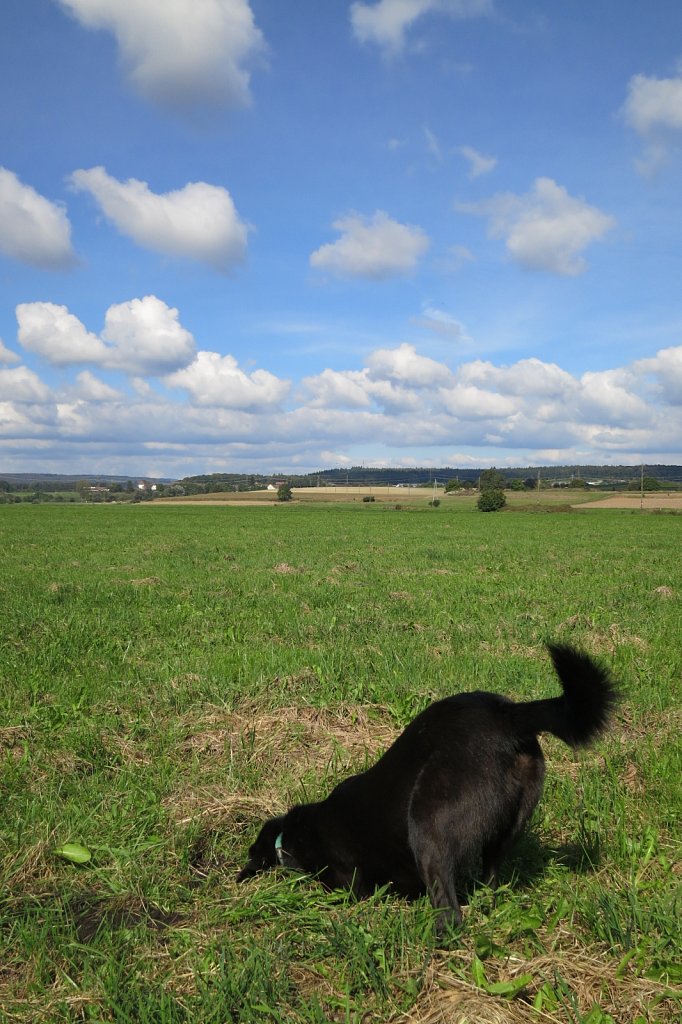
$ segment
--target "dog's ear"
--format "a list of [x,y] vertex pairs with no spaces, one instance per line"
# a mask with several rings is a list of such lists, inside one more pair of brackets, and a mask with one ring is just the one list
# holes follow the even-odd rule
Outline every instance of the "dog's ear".
[[237,881],[241,882],[257,874],[271,869],[277,866],[278,862],[276,847],[276,840],[281,833],[284,817],[280,816],[269,820],[263,825],[258,836],[249,849],[247,862],[237,877]]

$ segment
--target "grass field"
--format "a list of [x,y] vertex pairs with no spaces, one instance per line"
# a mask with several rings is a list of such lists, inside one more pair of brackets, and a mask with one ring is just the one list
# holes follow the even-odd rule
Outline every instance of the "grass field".
[[[0,509],[0,643],[0,1020],[158,1024],[245,1022],[477,1022],[673,1022],[680,1016],[680,754],[682,670],[682,517],[609,511],[481,514],[466,503],[424,503],[398,510],[391,504],[212,507],[8,506]],[[441,949],[433,940],[433,913],[426,899],[410,904],[383,892],[361,904],[300,877],[277,873],[238,887],[233,878],[262,819],[296,801],[316,798],[348,772],[372,760],[429,700],[463,689],[484,688],[527,699],[557,692],[542,641],[549,637],[572,641],[599,656],[622,682],[624,698],[611,731],[596,748],[576,755],[551,738],[542,742],[549,762],[546,789],[530,830],[511,860],[496,902],[485,888],[472,891],[463,926]],[[69,842],[88,848],[91,859],[78,865],[54,852]]]

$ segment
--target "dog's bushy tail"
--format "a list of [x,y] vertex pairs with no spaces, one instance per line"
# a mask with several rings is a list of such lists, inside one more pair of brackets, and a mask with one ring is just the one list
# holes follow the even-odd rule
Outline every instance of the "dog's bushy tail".
[[564,696],[514,705],[515,726],[521,734],[550,732],[572,747],[586,746],[605,729],[618,698],[618,692],[609,672],[585,653],[576,650],[569,645],[554,643],[548,643],[548,649],[555,669],[563,688]]

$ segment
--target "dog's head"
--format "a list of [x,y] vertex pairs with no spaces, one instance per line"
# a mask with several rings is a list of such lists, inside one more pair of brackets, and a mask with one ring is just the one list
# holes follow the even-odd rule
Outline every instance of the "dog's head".
[[236,879],[241,882],[255,875],[280,866],[294,871],[315,872],[320,869],[313,854],[311,829],[308,820],[308,807],[298,806],[290,810],[287,815],[273,818],[266,821],[256,839],[249,849],[247,862]]
[[241,882],[259,873],[267,871],[277,866],[281,862],[276,845],[281,835],[284,816],[280,816],[268,820],[262,827],[255,841],[249,848],[247,861],[236,880]]

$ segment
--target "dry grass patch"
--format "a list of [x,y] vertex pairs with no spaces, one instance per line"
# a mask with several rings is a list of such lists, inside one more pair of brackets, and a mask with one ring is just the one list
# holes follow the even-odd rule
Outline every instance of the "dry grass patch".
[[373,705],[356,705],[348,704],[332,710],[323,708],[290,706],[266,712],[253,705],[230,711],[214,709],[208,714],[193,722],[187,719],[188,734],[180,749],[189,750],[198,746],[205,750],[215,746],[216,742],[233,758],[247,745],[251,755],[275,768],[285,761],[290,762],[292,750],[307,751],[307,766],[327,764],[332,755],[340,750],[355,758],[363,751],[374,754],[388,746],[398,733],[386,708]]
[[432,965],[421,993],[411,1010],[394,1019],[392,1024],[522,1024],[549,1022],[565,1024],[568,1012],[570,1020],[595,1020],[600,1024],[642,1021],[669,1024],[679,1021],[679,1001],[682,993],[659,982],[636,976],[627,966],[612,960],[608,948],[587,950],[577,945],[569,949],[558,950],[530,959],[512,956],[500,961],[485,960],[485,973],[488,984],[513,981],[524,975],[532,976],[515,998],[507,999],[498,997],[457,976],[453,971],[461,970],[470,955],[463,953],[445,954]]
[[682,733],[682,707],[669,707],[662,711],[644,708],[637,709],[636,715],[631,707],[624,703],[617,710],[618,725],[613,729],[620,747],[637,749],[643,741],[648,740],[656,746],[664,747],[679,738]]
[[502,658],[509,655],[524,658],[535,661],[540,660],[546,653],[543,645],[526,645],[515,642],[509,643],[493,643],[486,641],[481,641],[479,647],[482,652],[493,653]]
[[39,899],[55,890],[59,878],[57,866],[51,852],[57,842],[53,833],[48,839],[39,841],[8,856],[0,866],[0,874],[4,881],[5,907],[10,906],[13,901],[23,901],[30,892],[31,899]]
[[283,811],[280,781],[284,775],[295,784],[311,771],[322,774],[332,762],[341,774],[377,756],[392,743],[398,732],[386,709],[378,706],[344,705],[334,710],[291,706],[265,712],[255,706],[245,706],[237,710],[214,709],[199,718],[184,717],[185,739],[180,743],[179,752],[183,757],[193,754],[240,774],[246,770],[257,775],[261,782],[256,793],[251,795],[230,789],[229,785],[198,789],[194,787],[168,798],[166,805],[179,823],[186,824],[197,818],[211,817],[219,822],[235,825]]
[[647,652],[649,648],[647,642],[642,638],[632,633],[617,623],[613,623],[605,628],[599,628],[589,616],[578,614],[570,617],[556,627],[559,634],[566,632],[579,632],[581,636],[580,642],[583,647],[595,655],[612,654],[621,646],[633,646],[643,652]]
[[14,759],[20,758],[26,751],[28,742],[31,736],[31,730],[26,726],[9,726],[0,729],[0,754],[7,755]]
[[301,570],[285,562],[282,562],[277,564],[273,567],[273,571],[278,574],[283,575],[296,574],[303,570]]

